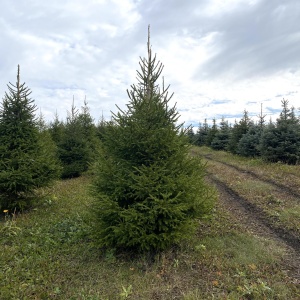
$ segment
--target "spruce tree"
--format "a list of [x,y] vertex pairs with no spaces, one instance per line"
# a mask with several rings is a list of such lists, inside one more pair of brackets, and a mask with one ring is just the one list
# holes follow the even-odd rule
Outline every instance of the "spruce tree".
[[195,144],[196,140],[196,136],[193,130],[193,126],[191,125],[185,130],[186,132],[186,134],[190,143],[193,144]]
[[78,177],[88,170],[89,166],[92,164],[96,157],[97,147],[98,149],[99,140],[96,136],[96,129],[93,123],[93,120],[90,114],[86,101],[85,101],[81,112],[76,108],[73,102],[71,110],[68,114],[66,123],[62,135],[61,140],[58,144],[58,155],[63,167],[62,178],[69,178]]
[[200,146],[204,146],[206,143],[206,141],[209,129],[207,122],[207,120],[205,119],[203,124],[199,123],[199,126],[196,135],[196,145]]
[[215,136],[211,143],[211,148],[213,148],[215,150],[226,150],[228,144],[230,133],[228,121],[225,120],[223,116],[218,130],[218,131]]
[[245,109],[243,115],[242,119],[237,123],[236,121],[231,131],[231,132],[227,149],[231,152],[235,154],[237,153],[237,147],[240,139],[242,138],[243,134],[246,134],[250,127],[253,123],[250,118],[249,119],[248,113]]
[[58,165],[54,159],[50,149],[45,146],[45,140],[41,138],[39,130],[39,123],[35,116],[36,106],[33,99],[30,98],[31,91],[24,83],[20,84],[20,69],[18,65],[17,80],[16,85],[9,83],[8,88],[8,92],[5,93],[0,110],[0,202],[1,208],[17,208],[22,209],[30,205],[30,200],[36,188],[47,185],[51,180],[57,177],[59,169]]
[[300,158],[300,127],[299,120],[295,115],[294,108],[288,108],[288,100],[282,99],[282,106],[283,108],[279,118],[277,119],[276,124],[270,124],[264,131],[261,138],[260,147],[261,154],[262,158],[268,161],[273,162],[278,162],[278,161],[289,164],[295,164],[299,162]]
[[260,155],[259,146],[262,130],[261,124],[259,125],[251,125],[247,133],[243,134],[241,138],[238,143],[236,153],[243,156],[248,157],[253,157],[258,156]]
[[142,251],[163,249],[191,234],[197,225],[196,219],[207,215],[212,207],[213,201],[208,188],[203,179],[204,173],[204,166],[198,158],[192,158],[188,155],[189,149],[188,139],[182,128],[182,124],[177,124],[179,116],[175,106],[170,106],[169,87],[161,86],[157,83],[164,66],[152,56],[149,34],[148,37],[148,57],[140,60],[140,71],[137,71],[138,83],[132,85],[128,92],[129,100],[126,110],[118,109],[112,120],[107,126],[97,169],[95,170],[96,178],[93,185],[95,221],[95,234],[100,246],[125,249],[132,248]]
[[207,144],[205,145],[210,147],[212,142],[216,135],[218,131],[218,127],[216,123],[216,119],[214,117],[212,126],[208,128],[208,131],[207,136],[205,142]]
[[55,116],[54,121],[50,123],[48,130],[48,131],[50,134],[52,139],[55,143],[57,146],[62,142],[63,134],[65,127],[64,123],[63,122],[59,120],[58,114],[56,112]]

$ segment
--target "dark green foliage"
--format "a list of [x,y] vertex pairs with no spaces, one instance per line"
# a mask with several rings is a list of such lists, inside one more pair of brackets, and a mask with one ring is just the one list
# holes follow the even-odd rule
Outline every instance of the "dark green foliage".
[[148,59],[144,58],[140,62],[141,70],[137,72],[139,81],[137,85],[132,85],[128,93],[130,100],[126,111],[119,110],[117,114],[113,114],[113,121],[107,124],[103,141],[103,150],[100,156],[96,171],[96,179],[93,186],[93,192],[95,196],[95,233],[100,245],[115,248],[134,248],[142,251],[147,250],[161,250],[191,234],[196,225],[195,219],[206,215],[211,210],[213,203],[210,191],[203,181],[204,169],[202,162],[189,156],[188,140],[181,126],[176,124],[179,117],[175,107],[169,107],[168,88],[158,86],[157,81],[164,67],[152,57],[148,40]]
[[211,146],[211,144],[216,135],[218,131],[218,128],[216,123],[216,119],[214,117],[213,122],[213,123],[211,127],[208,127],[208,131],[207,136],[205,140],[205,145],[207,146]]
[[103,114],[102,116],[98,123],[96,127],[96,134],[99,139],[102,140],[104,139],[105,133],[107,126],[110,123],[106,121],[105,122],[104,116],[103,118]]
[[268,161],[273,162],[281,162],[289,164],[295,164],[299,162],[300,156],[300,128],[299,119],[296,118],[293,107],[291,110],[288,106],[288,101],[283,99],[282,104],[283,109],[280,116],[277,120],[276,125],[272,124],[268,125],[264,131],[261,138],[260,149],[262,158]]
[[52,148],[48,147],[51,142],[39,131],[40,125],[35,116],[36,107],[33,100],[29,98],[31,91],[24,84],[20,84],[19,67],[18,68],[17,82],[14,86],[11,82],[8,86],[8,93],[5,93],[0,111],[0,204],[1,208],[11,208],[15,207],[22,209],[30,205],[30,199],[35,189],[46,185],[53,179],[57,177],[59,170],[57,163],[53,157]]
[[190,143],[193,144],[197,143],[196,142],[196,136],[193,130],[193,127],[191,126],[186,129],[186,134]]
[[50,134],[53,141],[58,145],[60,144],[63,138],[64,130],[64,124],[63,122],[59,120],[57,113],[56,113],[54,121],[50,123],[48,130]]
[[215,149],[216,150],[226,150],[229,141],[230,131],[229,126],[227,121],[223,117],[220,123],[219,129],[211,143],[211,148]]
[[207,122],[206,118],[203,124],[200,123],[196,134],[196,142],[195,140],[196,145],[201,146],[202,146],[206,145],[206,141],[209,129]]
[[243,134],[246,134],[250,127],[253,123],[249,117],[248,116],[248,112],[245,110],[242,118],[238,123],[236,122],[231,130],[231,134],[229,140],[228,146],[227,149],[231,152],[235,154],[237,153],[237,147],[240,139],[242,138]]
[[[99,144],[99,140],[96,136],[96,129],[93,123],[93,119],[90,115],[86,101],[80,114],[73,103],[71,110],[67,118],[67,121],[63,129],[61,140],[58,144],[58,155],[63,167],[62,178],[71,178],[80,176],[83,172],[87,171],[90,165],[94,162]],[[55,127],[56,131],[60,129],[59,124]]]
[[252,157],[259,156],[260,154],[259,148],[260,140],[262,132],[262,129],[260,125],[252,125],[249,129],[247,133],[242,136],[238,143],[236,152],[240,155],[247,157]]

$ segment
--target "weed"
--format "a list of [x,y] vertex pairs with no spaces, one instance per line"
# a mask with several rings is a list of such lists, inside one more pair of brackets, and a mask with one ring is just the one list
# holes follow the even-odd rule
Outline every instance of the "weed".
[[4,218],[4,223],[2,227],[1,225],[0,233],[3,239],[4,237],[9,238],[15,236],[16,236],[21,233],[21,228],[16,225],[16,210],[14,210],[14,212],[10,214],[9,215],[9,210],[4,210],[5,217]]
[[132,285],[129,285],[127,288],[123,286],[122,287],[122,292],[120,293],[121,299],[128,299],[129,297],[132,293]]

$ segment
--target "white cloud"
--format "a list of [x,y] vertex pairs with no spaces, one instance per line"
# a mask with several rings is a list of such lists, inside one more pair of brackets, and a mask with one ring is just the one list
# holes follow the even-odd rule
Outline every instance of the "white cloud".
[[52,120],[56,110],[62,119],[70,108],[74,95],[76,107],[80,107],[86,97],[96,121],[103,114],[108,119],[111,110],[116,111],[115,103],[123,109],[128,101],[126,90],[132,83],[136,83],[135,74],[140,56],[146,56],[147,26],[151,23],[151,43],[158,59],[165,65],[163,73],[166,84],[171,84],[170,92],[175,92],[172,103],[176,102],[183,122],[196,124],[206,118],[211,119],[215,116],[240,116],[245,108],[253,115],[260,112],[260,103],[264,104],[268,113],[267,107],[280,108],[280,96],[290,99],[290,104],[299,107],[300,88],[299,84],[300,68],[299,54],[300,48],[300,2],[296,0],[279,1],[255,0],[191,0],[186,2],[181,0],[157,0],[153,1],[121,0],[90,0],[84,2],[80,0],[53,1],[21,0],[10,1],[4,0],[2,4],[2,14],[0,18],[1,57],[0,66],[0,92],[3,96],[7,82],[15,82],[17,65],[21,64],[21,77],[33,91],[32,95],[48,120]]

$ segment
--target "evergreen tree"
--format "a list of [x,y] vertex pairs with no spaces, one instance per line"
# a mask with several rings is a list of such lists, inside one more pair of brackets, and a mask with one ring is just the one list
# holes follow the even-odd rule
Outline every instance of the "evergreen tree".
[[258,156],[260,155],[259,146],[263,128],[259,125],[251,125],[249,129],[245,135],[244,133],[238,143],[236,153],[243,156],[248,157],[253,157]]
[[101,141],[104,137],[104,131],[105,133],[107,123],[104,118],[103,114],[102,112],[102,116],[101,118],[98,122],[97,126],[96,127],[96,134],[97,136]]
[[206,140],[208,135],[209,128],[207,122],[207,120],[205,119],[203,124],[199,123],[199,126],[196,135],[196,142],[195,140],[196,145],[200,146],[204,146],[206,144]]
[[218,131],[218,128],[216,123],[216,119],[214,117],[212,126],[208,128],[208,131],[206,139],[205,144],[210,147],[212,142],[216,135]]
[[89,166],[94,162],[99,143],[99,140],[96,136],[96,130],[86,102],[84,104],[81,114],[75,106],[73,101],[71,111],[68,115],[61,140],[61,141],[58,145],[58,155],[63,167],[62,178],[71,178],[80,176],[83,173],[88,170]]
[[231,132],[227,149],[231,152],[235,154],[237,153],[237,147],[240,139],[242,138],[243,134],[246,134],[250,127],[253,123],[250,118],[249,119],[248,113],[245,109],[243,115],[243,116],[239,123],[236,122],[231,130]]
[[181,125],[176,125],[179,117],[175,106],[170,108],[169,103],[172,96],[168,95],[168,87],[160,87],[157,83],[164,66],[152,56],[148,35],[148,58],[141,59],[140,64],[141,70],[137,71],[138,79],[138,85],[132,85],[128,95],[130,100],[126,112],[120,109],[113,117],[113,122],[108,124],[103,141],[103,149],[96,171],[96,179],[93,186],[93,191],[96,199],[95,204],[95,232],[101,246],[117,248],[134,248],[142,251],[163,249],[191,234],[196,225],[195,219],[206,215],[210,210],[213,204],[208,188],[204,182],[204,166],[200,160],[189,156],[188,140]]
[[299,162],[300,156],[300,127],[299,120],[295,115],[294,108],[289,109],[287,100],[283,99],[282,104],[283,109],[280,116],[277,120],[276,125],[270,124],[263,133],[261,140],[260,147],[261,154],[262,158],[268,161],[273,162],[281,162],[291,164],[295,164]]
[[59,120],[58,114],[56,112],[55,116],[54,121],[50,123],[48,130],[50,134],[52,139],[55,143],[58,146],[62,141],[63,136],[64,132],[64,124],[63,122]]
[[191,144],[195,144],[196,140],[196,138],[195,134],[193,130],[193,126],[189,126],[186,130],[186,132],[188,139]]
[[31,92],[29,88],[20,83],[20,69],[18,65],[17,81],[15,86],[9,82],[8,90],[5,94],[0,111],[0,204],[2,208],[10,208],[14,207],[22,209],[30,205],[30,200],[36,188],[49,184],[51,180],[57,177],[59,171],[59,167],[53,158],[52,147],[48,148],[39,131],[39,123],[35,116],[36,106],[30,96]]
[[226,150],[228,144],[230,133],[228,121],[225,120],[223,116],[218,130],[218,131],[215,136],[211,143],[211,147],[216,150]]
[[81,108],[81,111],[78,116],[78,121],[80,125],[84,141],[85,141],[87,147],[88,153],[88,166],[94,162],[97,156],[97,153],[100,146],[100,142],[97,136],[97,129],[94,123],[94,120],[91,115],[90,112],[87,101],[85,99],[84,104]]

